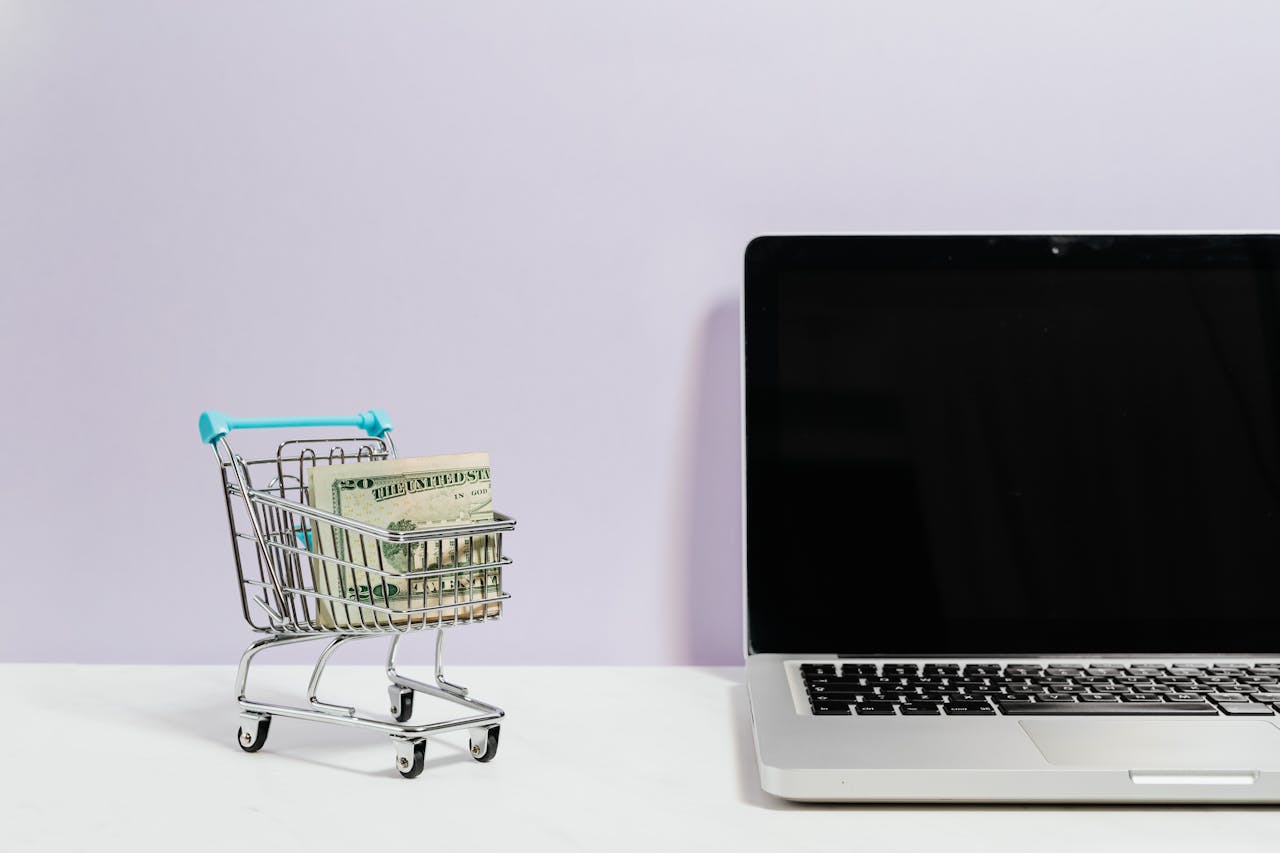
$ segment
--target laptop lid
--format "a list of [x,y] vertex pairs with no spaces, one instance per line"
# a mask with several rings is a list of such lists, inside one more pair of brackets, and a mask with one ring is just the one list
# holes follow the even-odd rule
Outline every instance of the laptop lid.
[[1269,235],[982,236],[759,237],[747,248],[744,299],[746,635],[749,653],[841,653],[862,655],[1265,654],[1280,651],[1280,307],[1280,238]]

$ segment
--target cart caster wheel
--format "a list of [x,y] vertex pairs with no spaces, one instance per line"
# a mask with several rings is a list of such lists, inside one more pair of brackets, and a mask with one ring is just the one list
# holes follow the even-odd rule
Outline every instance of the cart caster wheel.
[[391,685],[388,690],[391,701],[390,711],[397,722],[406,722],[412,717],[414,692],[411,688],[406,688],[395,685]]
[[500,726],[496,725],[486,729],[473,730],[471,734],[470,748],[473,758],[479,762],[489,762],[496,756],[499,740]]
[[415,778],[422,774],[425,764],[426,739],[420,739],[412,741],[401,740],[396,743],[397,758],[396,763],[398,771],[402,777],[409,779]]
[[243,751],[251,753],[259,751],[265,743],[269,730],[271,718],[267,715],[260,718],[246,718],[244,723],[237,731],[237,741]]

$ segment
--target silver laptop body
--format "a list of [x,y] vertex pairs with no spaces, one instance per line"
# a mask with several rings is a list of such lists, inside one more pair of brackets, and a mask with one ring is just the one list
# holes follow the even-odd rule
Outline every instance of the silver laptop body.
[[744,540],[747,678],[761,786],[776,797],[808,801],[951,802],[1280,802],[1280,431],[1280,239],[1270,235],[963,235],[757,238],[747,249],[743,305]]

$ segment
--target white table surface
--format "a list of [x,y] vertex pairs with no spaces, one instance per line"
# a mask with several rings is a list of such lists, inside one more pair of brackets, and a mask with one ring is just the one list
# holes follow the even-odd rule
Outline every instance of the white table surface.
[[[495,761],[479,765],[467,755],[465,733],[430,740],[425,773],[414,781],[398,777],[390,738],[368,731],[276,718],[263,751],[245,755],[234,742],[238,720],[231,667],[115,666],[16,664],[0,666],[0,719],[6,736],[0,746],[0,848],[13,851],[150,849],[227,851],[287,844],[290,850],[434,849],[580,850],[977,851],[1227,851],[1280,849],[1280,809],[1266,808],[798,806],[774,799],[758,789],[742,671],[728,668],[457,667],[446,675],[508,711]],[[371,711],[385,706],[385,679],[377,666],[332,666],[319,695],[330,700],[365,699]],[[256,665],[249,693],[285,701],[306,686],[307,667]],[[414,721],[457,707],[419,697]]]

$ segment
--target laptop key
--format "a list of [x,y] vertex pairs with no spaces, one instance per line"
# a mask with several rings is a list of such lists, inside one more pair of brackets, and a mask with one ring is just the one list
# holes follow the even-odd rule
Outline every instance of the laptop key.
[[1216,693],[1208,694],[1208,698],[1213,701],[1220,703],[1245,702],[1249,701],[1248,697],[1239,693],[1231,692],[1233,693]]
[[901,715],[939,715],[940,711],[936,704],[920,703],[908,703],[901,706],[900,711]]
[[874,676],[877,672],[875,664],[862,664],[844,663],[841,668],[843,676]]
[[833,676],[837,675],[835,664],[813,664],[809,663],[800,665],[800,672],[807,674],[817,674]]
[[861,685],[854,683],[830,683],[826,684],[813,684],[808,686],[809,692],[820,693],[838,693],[869,694],[874,693],[875,688],[867,685]]
[[1246,702],[1222,702],[1217,706],[1225,713],[1231,715],[1270,715],[1274,712],[1270,706],[1260,703],[1244,701]]
[[849,703],[825,703],[819,702],[812,705],[813,715],[849,715],[853,712],[851,712]]
[[896,703],[888,702],[873,701],[859,703],[853,706],[857,715],[893,715],[895,711]]
[[837,691],[828,693],[814,694],[810,694],[810,700],[813,702],[843,702],[852,703],[863,697],[874,699],[879,695],[869,691],[865,693],[857,691]]
[[1005,668],[1004,675],[1009,677],[1038,676],[1042,670],[1042,667],[1035,665],[1023,665],[1015,666],[1011,665]]
[[[963,703],[957,704],[954,703],[942,706],[948,715],[957,716],[987,716],[996,714],[995,709],[990,704]],[[1014,706],[1026,705],[1035,703],[1025,703],[1013,702]]]
[[893,675],[898,676],[915,675],[918,671],[918,666],[914,664],[885,664],[882,669],[883,674],[887,676]]
[[1065,715],[1076,716],[1099,715],[1132,716],[1155,715],[1217,715],[1216,707],[1206,702],[1198,703],[1134,703],[1118,702],[1061,704],[1038,702],[1033,703],[999,702],[999,706],[1002,712],[1008,715]]
[[1201,703],[1205,701],[1202,695],[1195,693],[1189,693],[1173,692],[1164,695],[1166,701],[1178,703]]

